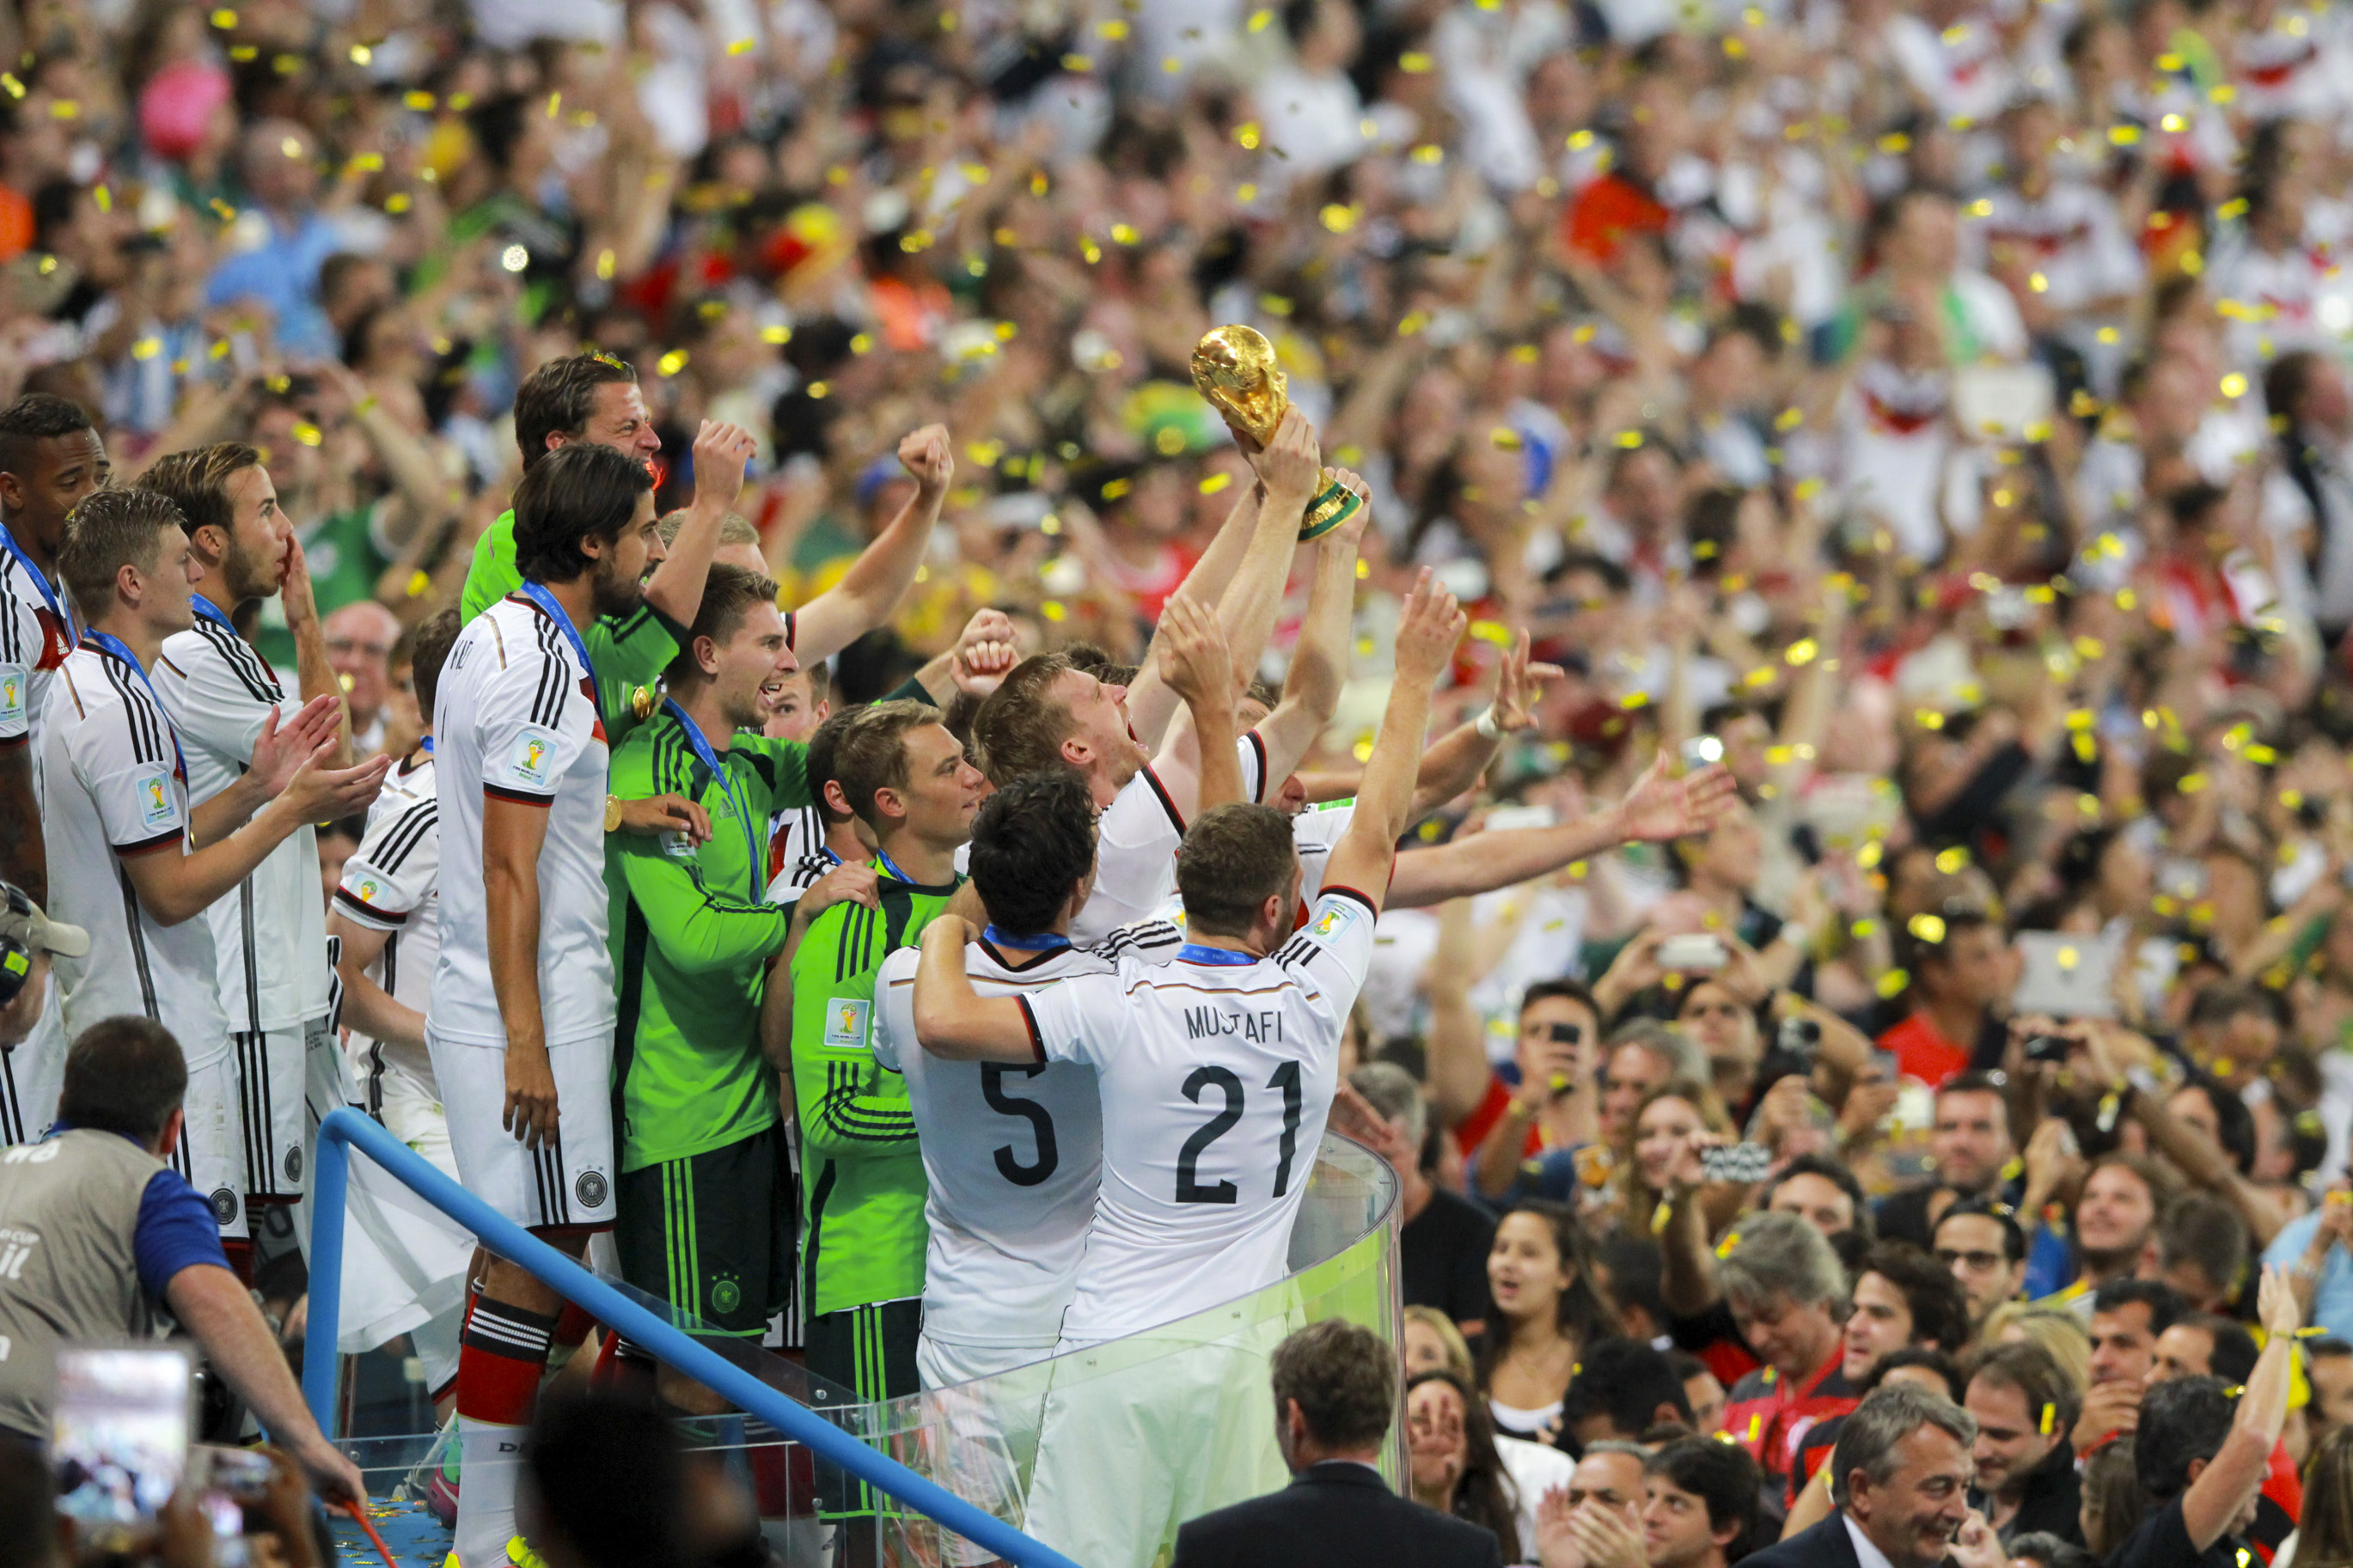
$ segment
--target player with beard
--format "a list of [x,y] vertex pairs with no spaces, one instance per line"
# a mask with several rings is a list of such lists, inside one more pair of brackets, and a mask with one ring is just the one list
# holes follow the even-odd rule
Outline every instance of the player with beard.
[[[168,638],[153,671],[155,688],[181,734],[191,771],[190,799],[197,805],[222,792],[249,768],[264,721],[272,713],[290,714],[306,700],[339,696],[305,556],[257,448],[228,441],[164,458],[141,480],[178,505],[206,580],[192,595],[193,626]],[[343,1102],[336,1048],[328,1026],[331,984],[314,828],[306,825],[287,839],[234,892],[207,910],[218,967],[220,1000],[230,1018],[245,1121],[243,1190],[249,1205],[292,1205],[305,1190],[306,1080],[322,1114]],[[237,633],[229,617],[241,605],[279,596],[296,650],[299,693],[290,700],[276,673]],[[332,766],[349,766],[353,752],[347,706],[341,703]]]
[[[69,513],[82,499],[109,481],[111,469],[102,438],[80,406],[48,394],[29,394],[0,409],[0,879],[21,889],[37,905],[48,903],[40,760],[45,708],[50,682],[79,641],[79,623],[60,575],[58,560]],[[48,986],[33,1030],[12,1051],[0,1056],[0,1145],[40,1137],[54,1116],[68,1042],[60,1019],[61,986]]]
[[[482,941],[442,944],[427,1010],[426,1045],[449,1121],[453,1153],[469,1190],[575,1257],[612,1218],[611,1043],[616,1012],[605,879],[605,838],[618,816],[607,790],[608,728],[617,695],[594,669],[583,636],[602,616],[627,619],[642,605],[646,572],[662,560],[648,474],[640,462],[600,446],[578,442],[549,453],[527,472],[515,496],[521,588],[465,626],[441,674],[434,720],[446,929],[482,933]],[[513,1539],[513,1467],[547,1355],[561,1299],[514,1263],[488,1261],[460,1350],[457,1391],[465,1476],[456,1535],[463,1568],[492,1568]],[[739,430],[706,424],[696,446],[702,480],[731,499],[753,445]]]

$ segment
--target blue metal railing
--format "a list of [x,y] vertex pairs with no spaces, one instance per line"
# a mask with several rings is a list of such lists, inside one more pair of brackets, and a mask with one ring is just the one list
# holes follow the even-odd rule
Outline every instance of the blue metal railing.
[[878,1451],[765,1384],[628,1298],[469,1193],[375,1122],[354,1110],[338,1109],[320,1126],[311,1184],[309,1333],[301,1376],[305,1399],[324,1434],[336,1436],[335,1373],[350,1152],[354,1145],[417,1194],[473,1232],[480,1241],[652,1355],[869,1484],[1019,1568],[1078,1568],[1071,1560]]

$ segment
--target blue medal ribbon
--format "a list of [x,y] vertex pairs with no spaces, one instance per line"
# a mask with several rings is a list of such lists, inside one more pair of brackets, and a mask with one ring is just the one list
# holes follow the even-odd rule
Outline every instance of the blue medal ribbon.
[[132,669],[164,717],[167,730],[172,733],[178,775],[184,784],[187,783],[187,769],[175,728],[171,725],[168,710],[164,708],[142,665],[133,651],[112,635],[90,628],[82,635],[86,640],[103,653],[122,662]]
[[753,894],[756,900],[763,864],[750,817],[737,795],[731,775],[694,721],[673,699],[665,699],[664,707],[681,729],[695,755],[713,773],[732,808],[737,816],[747,843],[747,860],[754,884]]
[[56,588],[46,574],[33,563],[5,525],[0,525],[0,550],[20,565],[39,594],[44,603],[65,631],[69,649],[79,646],[81,634]]
[[435,752],[435,743],[434,737],[430,735],[422,736],[417,748],[431,756]]
[[203,594],[191,592],[191,606],[196,615],[216,624],[235,635],[235,627],[228,616]]
[[1039,952],[1050,952],[1070,949],[1073,945],[1068,937],[1058,933],[1017,934],[1006,932],[992,922],[984,927],[983,939],[997,947]]
[[1208,946],[1187,942],[1179,948],[1178,961],[1218,966],[1237,967],[1252,965],[1260,961],[1257,956],[1244,952]]
[[911,885],[918,885],[913,879],[904,872],[887,853],[877,849],[877,858],[883,869],[892,878],[903,883]]
[[520,585],[519,591],[554,623],[567,641],[587,676],[593,706],[600,725],[604,719],[595,668],[588,657],[583,639],[564,609],[543,585],[525,579]]

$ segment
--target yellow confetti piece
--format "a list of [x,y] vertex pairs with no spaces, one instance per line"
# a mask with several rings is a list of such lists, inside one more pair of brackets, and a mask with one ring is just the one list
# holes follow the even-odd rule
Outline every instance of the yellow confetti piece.
[[1332,234],[1345,234],[1354,227],[1357,216],[1356,208],[1349,205],[1334,203],[1325,205],[1319,212],[1319,221]]
[[1752,1444],[1760,1440],[1762,1430],[1762,1415],[1751,1414],[1747,1435],[1747,1441]]
[[657,362],[657,367],[660,374],[667,376],[674,376],[686,366],[690,359],[689,352],[681,348],[665,353]]
[[2052,1433],[2055,1417],[2054,1406],[2047,1402],[2041,1406],[2040,1427],[2041,1435],[2047,1436]]
[[1650,700],[1648,694],[1641,691],[1636,691],[1628,694],[1620,700],[1620,705],[1621,709],[1630,711],[1639,710],[1646,706]]
[[1444,156],[1443,150],[1435,143],[1424,143],[1414,147],[1409,156],[1418,163],[1433,166],[1442,162]]
[[1234,135],[1238,144],[1246,150],[1255,150],[1261,145],[1261,128],[1256,121],[1245,121],[1235,127]]
[[406,596],[412,599],[422,598],[429,592],[431,585],[431,576],[420,568],[413,573],[406,586]]
[[317,426],[305,422],[297,422],[292,427],[292,433],[297,441],[305,446],[316,447],[322,445],[324,434]]
[[1672,1218],[1672,1204],[1662,1199],[1655,1207],[1651,1221],[1651,1230],[1653,1235],[1662,1235]]
[[353,64],[364,67],[372,62],[372,48],[366,44],[354,44],[349,48],[348,57]]
[[790,342],[793,333],[790,326],[780,324],[772,324],[763,328],[760,334],[764,342],[775,345],[783,345]]
[[1274,16],[1273,11],[1270,8],[1261,7],[1251,15],[1248,20],[1247,30],[1253,34],[1264,31],[1272,21]]
[[227,30],[235,28],[238,22],[237,14],[235,10],[224,7],[213,11],[208,18],[211,26],[217,29]]
[[2249,384],[2247,377],[2242,374],[2232,372],[2223,376],[2220,383],[2220,389],[2224,398],[2236,399],[2245,395]]
[[1519,433],[1506,426],[1499,426],[1491,431],[1489,438],[1492,446],[1498,449],[1505,451],[1520,451],[1525,444]]
[[133,344],[132,353],[135,359],[145,360],[156,357],[161,352],[163,345],[160,338],[150,336],[140,340]]
[[1407,74],[1427,74],[1434,68],[1434,62],[1431,57],[1425,52],[1409,50],[1403,53],[1398,59],[1398,68]]
[[1787,649],[1784,656],[1786,662],[1794,667],[1801,667],[1812,661],[1819,655],[1820,647],[1815,638],[1799,638]]
[[1907,971],[1899,968],[1887,971],[1874,983],[1874,991],[1882,999],[1891,999],[1904,992],[1909,984],[1910,978]]
[[1933,944],[1942,942],[1947,933],[1946,922],[1940,917],[1934,914],[1924,913],[1915,915],[1907,921],[1906,929],[1915,939]]
[[1077,74],[1089,74],[1094,69],[1093,57],[1080,53],[1066,53],[1061,58],[1060,64],[1065,70]]
[[747,37],[733,40],[728,46],[728,53],[732,56],[739,56],[752,52],[756,47],[756,38]]
[[1218,472],[1204,478],[1198,482],[1198,492],[1204,495],[1215,495],[1229,488],[1233,481],[1233,475],[1229,472]]
[[1091,266],[1101,262],[1103,253],[1098,244],[1091,237],[1082,236],[1080,241],[1080,250],[1084,260]]
[[1429,325],[1430,318],[1427,312],[1418,310],[1409,312],[1399,321],[1397,333],[1400,337],[1409,337],[1417,334]]
[[813,400],[824,400],[830,393],[829,382],[822,380],[810,383],[807,390],[809,397]]
[[1110,41],[1121,41],[1128,37],[1131,30],[1128,23],[1122,19],[1113,18],[1098,23],[1097,35]]
[[412,90],[404,96],[403,102],[407,109],[418,111],[429,111],[436,108],[438,100],[433,93],[421,90]]
[[2107,131],[2107,139],[2112,145],[2122,147],[2136,145],[2142,139],[2139,128],[2129,125],[2117,125]]
[[1938,852],[1935,858],[1934,863],[1937,870],[1948,875],[1956,874],[1964,869],[1970,864],[1971,857],[1966,848],[1956,846]]

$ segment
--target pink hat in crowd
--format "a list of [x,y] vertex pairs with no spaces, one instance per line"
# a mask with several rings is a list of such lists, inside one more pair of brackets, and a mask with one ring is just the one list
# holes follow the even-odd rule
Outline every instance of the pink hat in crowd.
[[152,153],[168,159],[185,159],[200,145],[212,115],[232,95],[229,75],[216,64],[185,59],[165,66],[150,79],[141,96],[139,113],[143,140]]

